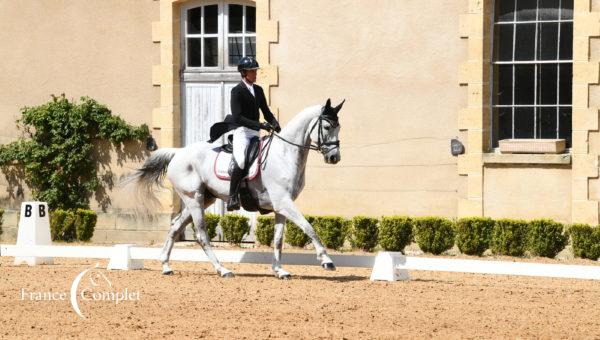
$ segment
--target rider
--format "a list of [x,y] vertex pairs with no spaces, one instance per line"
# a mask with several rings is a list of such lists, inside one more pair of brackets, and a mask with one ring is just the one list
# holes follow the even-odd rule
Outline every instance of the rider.
[[[252,57],[243,57],[238,64],[238,69],[243,80],[231,90],[231,100],[230,104],[231,112],[231,122],[235,127],[233,134],[233,148],[232,169],[231,173],[229,199],[227,205],[227,211],[237,210],[240,208],[239,195],[239,186],[243,176],[245,167],[251,164],[245,164],[245,157],[246,149],[251,139],[259,136],[259,130],[263,129],[268,131],[272,129],[279,133],[281,129],[279,124],[267,105],[266,99],[262,88],[255,83],[259,66],[257,60]],[[259,107],[262,112],[265,119],[268,123],[261,123],[259,120]]]

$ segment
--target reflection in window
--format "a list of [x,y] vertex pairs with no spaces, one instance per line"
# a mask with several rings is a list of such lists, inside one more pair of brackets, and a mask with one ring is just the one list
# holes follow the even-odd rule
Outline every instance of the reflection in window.
[[185,15],[185,47],[186,67],[209,68],[217,68],[223,70],[230,67],[235,68],[239,60],[245,56],[256,57],[256,11],[254,7],[237,4],[228,4],[224,1],[217,4],[213,4],[187,9]]
[[228,18],[229,22],[227,36],[228,34],[228,65],[231,67],[235,67],[243,56],[256,56],[255,48],[256,32],[256,13],[254,7],[233,4],[229,4],[228,7]]
[[512,138],[563,138],[567,140],[567,148],[571,145],[572,77],[573,11],[573,0],[503,0],[496,2],[494,30],[493,117],[492,125],[494,146],[498,145],[498,140]]

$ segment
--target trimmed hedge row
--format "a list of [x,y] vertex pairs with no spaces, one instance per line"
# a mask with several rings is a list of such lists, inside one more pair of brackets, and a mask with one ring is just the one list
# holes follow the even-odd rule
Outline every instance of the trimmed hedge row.
[[50,213],[50,228],[52,240],[55,241],[60,240],[70,242],[77,240],[82,241],[89,241],[93,235],[97,220],[97,215],[95,211],[84,209],[70,210],[56,209]]
[[[342,248],[346,239],[353,248],[371,252],[378,244],[383,250],[404,252],[405,247],[415,241],[422,251],[434,254],[440,254],[450,249],[456,244],[460,251],[465,254],[481,256],[489,248],[494,255],[523,256],[527,250],[534,255],[553,258],[566,247],[570,236],[575,256],[595,260],[600,258],[600,227],[578,224],[572,225],[568,229],[561,223],[546,219],[536,219],[531,221],[504,219],[495,220],[483,217],[462,218],[454,222],[447,218],[394,216],[378,218],[363,216],[356,216],[350,220],[334,216],[305,216],[327,248],[338,249]],[[216,235],[216,227],[220,222],[226,240],[234,244],[240,244],[242,239],[250,230],[247,217],[233,214],[222,217],[207,213],[206,222],[211,239]],[[255,235],[259,244],[271,246],[274,236],[274,216],[260,216],[257,220]],[[285,227],[285,242],[294,247],[305,247],[311,239],[298,227],[288,220]],[[70,225],[70,216],[59,215],[60,225]],[[71,230],[64,227],[53,232],[53,238],[62,230]],[[63,231],[61,235],[70,236]]]
[[569,232],[571,237],[574,255],[578,257],[596,260],[600,259],[600,227],[593,227],[583,224],[575,224],[570,227]]

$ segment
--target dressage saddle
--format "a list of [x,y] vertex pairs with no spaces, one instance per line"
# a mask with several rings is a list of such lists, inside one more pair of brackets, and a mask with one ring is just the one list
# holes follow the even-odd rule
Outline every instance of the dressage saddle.
[[[262,143],[261,142],[261,138],[257,137],[252,137],[246,151],[245,158],[245,165],[242,183],[241,182],[239,192],[240,198],[240,202],[243,208],[247,211],[258,211],[262,214],[270,213],[271,211],[260,208],[258,202],[257,198],[253,196],[249,188],[248,181],[255,179],[260,172],[260,164],[256,165],[257,169],[257,173],[252,176],[249,176],[249,171],[253,163],[258,159],[258,163],[260,163],[260,157]],[[220,151],[231,155],[233,151],[233,135],[229,135],[227,139],[227,143],[223,144]],[[232,173],[232,167],[230,166],[228,172],[230,177]]]

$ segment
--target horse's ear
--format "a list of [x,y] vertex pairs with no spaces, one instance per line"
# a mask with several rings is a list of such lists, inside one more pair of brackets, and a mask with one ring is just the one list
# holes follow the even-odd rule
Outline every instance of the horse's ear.
[[341,109],[345,101],[345,98],[339,105],[334,108],[333,109],[334,114],[336,114],[336,116]]
[[325,108],[331,108],[331,100],[328,98],[325,105]]

